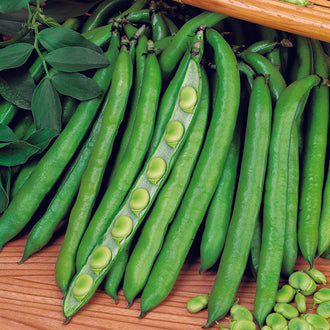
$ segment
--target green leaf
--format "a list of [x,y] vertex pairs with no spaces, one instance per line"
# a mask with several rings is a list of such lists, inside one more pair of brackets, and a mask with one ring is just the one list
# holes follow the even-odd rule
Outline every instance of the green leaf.
[[29,0],[1,0],[0,5],[0,13],[7,13],[18,10],[22,8],[26,5],[28,4]]
[[37,130],[36,131],[32,133],[28,139],[26,139],[26,142],[39,148],[39,153],[45,150],[48,146],[51,141],[57,136],[58,136],[58,132],[53,130],[53,129],[48,128],[45,128]]
[[34,48],[32,44],[26,43],[15,43],[4,48],[0,49],[0,70],[9,69],[18,67],[22,65],[27,61],[31,54]]
[[11,142],[17,140],[17,138],[15,134],[10,127],[1,123],[0,124],[0,141],[3,142]]
[[106,66],[110,63],[104,56],[90,49],[76,46],[70,47],[65,47],[52,51],[46,55],[45,60],[52,66],[60,71],[69,72],[74,72],[83,71],[96,68],[101,68]]
[[56,132],[60,132],[61,128],[61,117],[62,109],[61,102],[59,96],[50,79],[45,76],[40,82],[35,89],[32,100],[32,114],[34,119],[35,125],[37,130],[44,128],[50,128],[56,131]]
[[54,86],[58,92],[65,95],[70,96],[81,101],[82,101],[94,98],[100,95],[102,92],[100,88],[96,82],[92,79],[80,73],[72,73],[58,72],[52,77],[52,81]]
[[4,167],[0,166],[0,213],[3,213],[6,208],[8,207],[9,203],[10,182],[11,176],[11,172],[9,167]]
[[102,49],[84,37],[79,33],[73,30],[67,28],[61,27],[53,27],[42,30],[39,34],[38,39],[43,46],[49,51],[52,51],[59,48],[70,46],[77,46],[86,48],[91,49],[99,53],[103,53]]
[[4,70],[0,72],[0,94],[3,98],[17,106],[23,109],[31,109],[31,105],[32,97],[35,87],[35,83],[31,75],[27,69],[21,67],[16,69]]
[[0,143],[0,166],[14,166],[23,164],[33,155],[39,152],[39,148],[28,143],[29,142],[18,140],[20,141],[16,141],[8,143]]
[[98,3],[102,0],[85,1],[79,0],[48,0],[46,4],[43,8],[43,14],[50,17],[54,18],[57,22],[62,22],[69,18],[73,17],[77,17],[83,15],[87,12],[92,8]]

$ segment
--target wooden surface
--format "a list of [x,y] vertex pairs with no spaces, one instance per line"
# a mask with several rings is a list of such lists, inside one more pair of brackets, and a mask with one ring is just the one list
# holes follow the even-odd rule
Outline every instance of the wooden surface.
[[330,0],[309,0],[312,4],[305,7],[296,5],[278,0],[209,0],[205,1],[201,0],[175,0],[178,2],[198,7],[203,9],[221,13],[232,17],[271,27],[277,29],[325,41],[330,42]]
[[[54,276],[54,267],[57,255],[59,251],[62,237],[56,240],[50,245],[20,265],[16,263],[22,257],[26,236],[6,244],[0,254],[0,329],[90,329],[188,329],[200,329],[205,324],[207,317],[207,310],[192,315],[186,311],[186,302],[195,295],[210,292],[215,275],[214,271],[206,272],[201,275],[198,274],[199,265],[198,260],[191,260],[186,262],[169,297],[160,305],[150,312],[142,319],[137,318],[139,314],[139,300],[138,298],[128,310],[122,291],[119,292],[117,304],[100,289],[95,294],[88,304],[73,317],[69,324],[63,326],[64,318],[61,308],[62,304],[62,295],[56,284]],[[238,295],[241,304],[252,310],[255,290],[255,282],[252,277],[246,275],[240,285]],[[329,283],[330,281],[330,260],[317,259],[315,266],[326,274]],[[296,269],[305,269],[307,264],[300,256],[296,265]],[[219,325],[215,325],[209,329],[219,329]],[[226,325],[227,321],[223,320],[221,324]],[[311,299],[308,306],[312,305]]]

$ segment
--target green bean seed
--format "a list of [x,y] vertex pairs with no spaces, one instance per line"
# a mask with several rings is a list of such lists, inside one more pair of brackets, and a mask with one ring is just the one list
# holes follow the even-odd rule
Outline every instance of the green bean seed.
[[281,315],[281,314],[274,312],[276,313],[270,313],[266,318],[266,324],[274,330],[284,330],[287,325],[287,321],[284,316]]
[[276,295],[276,300],[274,300],[278,303],[288,303],[292,301],[295,295],[295,289],[291,286],[287,284],[286,284],[280,289],[279,289]]
[[180,92],[180,99],[179,104],[182,110],[186,111],[187,112],[191,112],[197,102],[197,93],[195,89],[193,87],[189,86],[186,86],[182,88]]
[[321,284],[325,284],[327,283],[326,276],[320,271],[314,268],[308,267],[307,266],[306,272],[316,283]]
[[91,261],[91,268],[94,272],[94,273],[98,275],[101,270],[105,267],[107,266],[107,265],[110,261],[112,256],[111,251],[108,247],[104,246],[99,246],[94,252]]
[[291,330],[310,330],[310,324],[303,319],[298,317],[291,319],[288,324],[288,329]]
[[288,283],[294,288],[299,290],[305,295],[309,295],[314,293],[316,289],[316,284],[315,282],[309,275],[302,271],[298,271],[293,273],[289,276]]
[[316,310],[317,314],[325,318],[330,318],[330,301],[325,301],[321,303],[320,303]]
[[251,312],[245,307],[241,305],[240,306],[237,302],[235,303],[234,303],[230,310],[230,314],[233,318],[236,321],[244,319],[245,320],[253,321],[253,316]]
[[157,183],[163,176],[166,170],[166,163],[163,159],[159,157],[155,157],[149,161],[148,166],[147,172],[146,174],[150,182],[157,184]]
[[330,328],[329,322],[323,317],[319,315],[315,314],[302,314],[301,316],[303,319],[314,327],[314,329],[319,330],[329,330]]
[[81,275],[77,277],[74,283],[73,291],[72,292],[75,298],[79,301],[81,301],[87,294],[90,290],[93,284],[93,278],[88,274],[81,274]]
[[208,303],[208,294],[200,294],[202,295],[198,295],[192,298],[188,301],[186,306],[187,310],[191,313],[196,313],[206,308]]
[[[111,232],[112,236],[119,242],[126,237],[131,233],[133,227],[133,223],[131,218],[128,216],[119,216],[115,221],[113,228]],[[141,195],[139,195],[133,204],[134,204],[135,207],[139,207],[138,204],[143,208],[144,204],[141,204],[140,205],[138,200],[141,196],[141,201],[144,203],[145,201],[145,197],[144,195],[146,191],[144,189],[143,192],[141,187],[141,191]],[[149,201],[149,194],[146,196],[148,201]],[[140,194],[136,189],[135,194]],[[134,195],[134,198],[136,198],[136,195]],[[134,203],[138,202],[135,205]]]
[[265,325],[260,329],[263,330],[272,330],[272,328],[267,325]]
[[129,204],[130,207],[134,213],[138,216],[143,209],[145,209],[149,202],[149,193],[146,189],[142,188],[139,188],[134,191],[133,191],[130,203]]
[[241,319],[242,320],[234,321],[232,324],[231,329],[234,330],[256,330],[256,325],[253,321]]
[[298,292],[297,292],[295,296],[295,300],[296,306],[299,312],[302,313],[306,312],[307,307],[306,306],[306,298],[302,293]]
[[173,148],[175,148],[182,138],[184,134],[184,127],[181,122],[177,121],[173,121],[169,123],[167,127],[166,132],[165,140],[168,144],[170,146]]
[[274,310],[275,312],[280,314],[289,320],[291,319],[299,316],[299,311],[293,305],[286,303],[276,303],[274,307]]
[[319,304],[326,301],[330,301],[330,288],[324,288],[326,287],[319,289],[314,295],[313,299],[315,304]]

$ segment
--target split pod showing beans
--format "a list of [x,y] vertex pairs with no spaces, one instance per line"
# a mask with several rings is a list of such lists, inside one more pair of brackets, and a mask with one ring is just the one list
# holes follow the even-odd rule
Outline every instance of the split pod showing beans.
[[203,37],[204,31],[197,31],[196,40],[193,44],[193,51],[173,111],[165,131],[157,147],[143,168],[130,190],[127,198],[115,216],[109,227],[90,253],[85,263],[72,279],[65,296],[63,304],[63,312],[67,320],[89,300],[109,270],[119,252],[127,245],[142,222],[174,164],[185,141],[200,101],[201,91],[201,79],[200,62],[203,52]]

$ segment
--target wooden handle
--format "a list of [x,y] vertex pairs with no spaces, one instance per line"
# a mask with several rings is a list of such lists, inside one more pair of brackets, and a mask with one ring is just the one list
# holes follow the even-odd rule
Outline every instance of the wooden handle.
[[330,42],[330,0],[317,0],[310,5],[304,6],[299,6],[278,0],[209,0],[205,1],[201,0],[175,0],[175,1],[207,10],[221,13],[236,18],[288,32],[328,42]]

